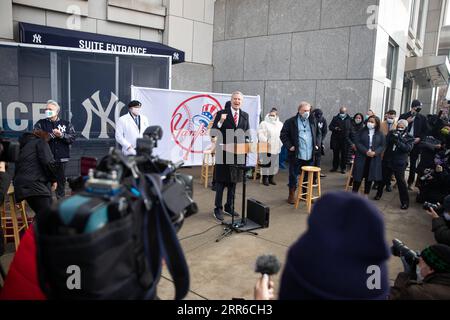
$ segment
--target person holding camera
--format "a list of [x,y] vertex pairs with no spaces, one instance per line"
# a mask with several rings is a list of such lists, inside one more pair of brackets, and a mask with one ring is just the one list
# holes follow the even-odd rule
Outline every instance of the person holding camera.
[[398,120],[397,127],[394,131],[389,131],[386,138],[386,150],[385,150],[382,162],[383,180],[378,185],[377,193],[374,200],[380,200],[383,194],[384,187],[389,184],[392,176],[394,174],[397,182],[402,210],[408,209],[409,205],[409,197],[404,174],[408,163],[408,154],[413,149],[414,139],[406,130],[408,123],[406,120]]
[[450,246],[450,194],[444,198],[443,206],[436,205],[426,202],[424,205],[424,207],[432,219],[432,231],[434,235],[436,242]]
[[410,171],[408,179],[408,189],[412,191],[413,189],[413,184],[415,180],[416,173],[417,161],[421,152],[421,148],[419,144],[427,135],[428,131],[428,126],[426,117],[420,114],[420,112],[422,109],[422,103],[418,100],[413,100],[411,106],[411,110],[408,112],[401,115],[400,118],[401,119],[407,120],[408,124],[407,130],[414,138],[414,145],[413,149],[410,153]]
[[443,244],[435,244],[424,249],[420,254],[418,258],[414,260],[412,264],[405,263],[405,259],[401,259],[405,267],[405,271],[398,274],[390,293],[390,300],[450,300],[450,247]]

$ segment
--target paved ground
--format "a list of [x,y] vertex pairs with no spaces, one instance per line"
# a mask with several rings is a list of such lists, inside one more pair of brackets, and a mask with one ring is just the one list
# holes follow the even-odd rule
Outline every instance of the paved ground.
[[[213,206],[214,192],[201,186],[199,182],[200,169],[184,169],[196,176],[195,191],[195,197],[200,209],[199,213],[187,219],[179,233],[179,239],[191,236],[212,228],[205,233],[185,239],[181,241],[190,268],[191,280],[191,289],[187,299],[223,299],[240,298],[251,299],[253,295],[253,287],[258,277],[254,270],[255,260],[260,255],[269,253],[274,254],[284,263],[288,247],[306,230],[308,217],[304,203],[297,210],[286,203],[287,193],[287,170],[281,172],[276,178],[278,185],[268,187],[253,181],[248,183],[247,194],[249,198],[257,199],[270,206],[270,226],[266,229],[260,229],[257,236],[246,234],[234,234],[217,243],[215,239],[222,233],[223,227],[218,225],[212,214]],[[381,201],[376,201],[376,205],[384,214],[386,226],[386,241],[390,244],[393,238],[398,238],[405,242],[411,249],[420,249],[434,242],[433,235],[431,231],[431,220],[418,204],[413,201],[413,192],[410,210],[406,211],[399,210],[400,204],[397,190],[391,193],[385,193]],[[322,180],[322,187],[325,192],[335,190],[342,190],[345,184],[345,175],[338,173],[329,173],[327,177]],[[164,299],[173,298],[173,287],[166,272],[159,285],[159,295]],[[390,280],[393,281],[398,272],[402,270],[400,260],[393,256],[389,262],[389,268]],[[239,183],[238,188],[236,203],[241,203],[242,189]],[[275,277],[276,288],[279,284],[279,277]],[[376,194],[374,190],[372,196]]]
[[[297,210],[286,203],[287,193],[287,172],[282,170],[276,178],[278,185],[267,187],[254,181],[248,182],[247,196],[258,200],[270,206],[270,226],[266,229],[260,229],[257,236],[246,234],[233,234],[219,242],[214,241],[223,233],[223,227],[217,223],[212,214],[215,193],[201,185],[199,180],[200,168],[182,170],[195,176],[195,188],[194,197],[199,206],[200,212],[187,219],[179,233],[182,245],[190,268],[191,286],[187,299],[223,299],[240,298],[251,299],[253,295],[253,287],[258,277],[254,270],[255,260],[259,255],[271,253],[277,256],[283,264],[288,248],[306,229],[307,215],[304,203]],[[420,249],[433,242],[430,219],[417,203],[412,200],[410,209],[406,212],[399,209],[398,193],[395,189],[393,193],[385,193],[382,200],[375,203],[384,214],[386,225],[386,241],[390,243],[393,238],[398,238],[405,242],[411,249]],[[322,180],[322,191],[343,190],[346,176],[339,173],[332,173]],[[158,294],[163,299],[173,299],[173,286],[166,270],[160,282]],[[398,258],[392,257],[389,262],[389,270],[391,282],[402,268]],[[237,189],[236,210],[240,209],[242,191],[240,183]],[[7,266],[12,258],[12,254],[2,257],[0,263]],[[275,276],[275,282],[278,289],[279,277]]]

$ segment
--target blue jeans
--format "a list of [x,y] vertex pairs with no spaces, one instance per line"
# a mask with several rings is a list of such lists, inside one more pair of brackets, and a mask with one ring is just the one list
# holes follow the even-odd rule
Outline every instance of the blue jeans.
[[288,153],[287,148],[283,145],[281,149],[281,151],[279,155],[279,167],[282,169],[286,169],[285,163],[287,159]]
[[296,158],[289,158],[289,187],[290,189],[295,188],[296,190],[298,182],[298,177],[300,172],[300,168],[303,166],[312,166],[313,164],[313,160],[303,160]]

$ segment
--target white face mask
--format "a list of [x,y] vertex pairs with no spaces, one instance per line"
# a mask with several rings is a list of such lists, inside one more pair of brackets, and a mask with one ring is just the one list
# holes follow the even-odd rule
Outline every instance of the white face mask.
[[374,124],[370,122],[367,123],[367,127],[369,130],[373,130],[375,128],[375,124]]
[[47,109],[46,111],[45,109],[45,115],[47,118],[51,118],[55,116],[56,114],[56,112],[52,110]]
[[392,124],[394,123],[394,119],[392,119],[388,118],[387,121],[387,123]]
[[421,281],[419,282],[423,281],[424,278],[421,273],[421,267],[420,269],[419,265],[416,266],[416,271],[417,281]]
[[268,118],[271,120],[275,120],[276,118],[276,116],[271,115],[270,114]]
[[131,106],[130,110],[133,115],[138,116],[140,113],[140,108],[132,107]]
[[354,120],[356,124],[360,124],[362,121],[362,120],[358,118]]
[[307,119],[309,118],[310,114],[310,112],[305,112],[301,115],[302,117],[302,118],[306,120]]

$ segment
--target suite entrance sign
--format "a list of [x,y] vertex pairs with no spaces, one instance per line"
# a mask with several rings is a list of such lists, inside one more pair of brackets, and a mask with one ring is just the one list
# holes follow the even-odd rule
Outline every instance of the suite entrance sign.
[[167,56],[171,56],[173,64],[184,62],[184,52],[168,46],[155,42],[131,39],[104,35],[65,29],[44,26],[19,22],[19,34],[20,42],[25,43],[33,44],[76,48],[84,50],[105,52],[109,53],[138,54],[147,54]]

